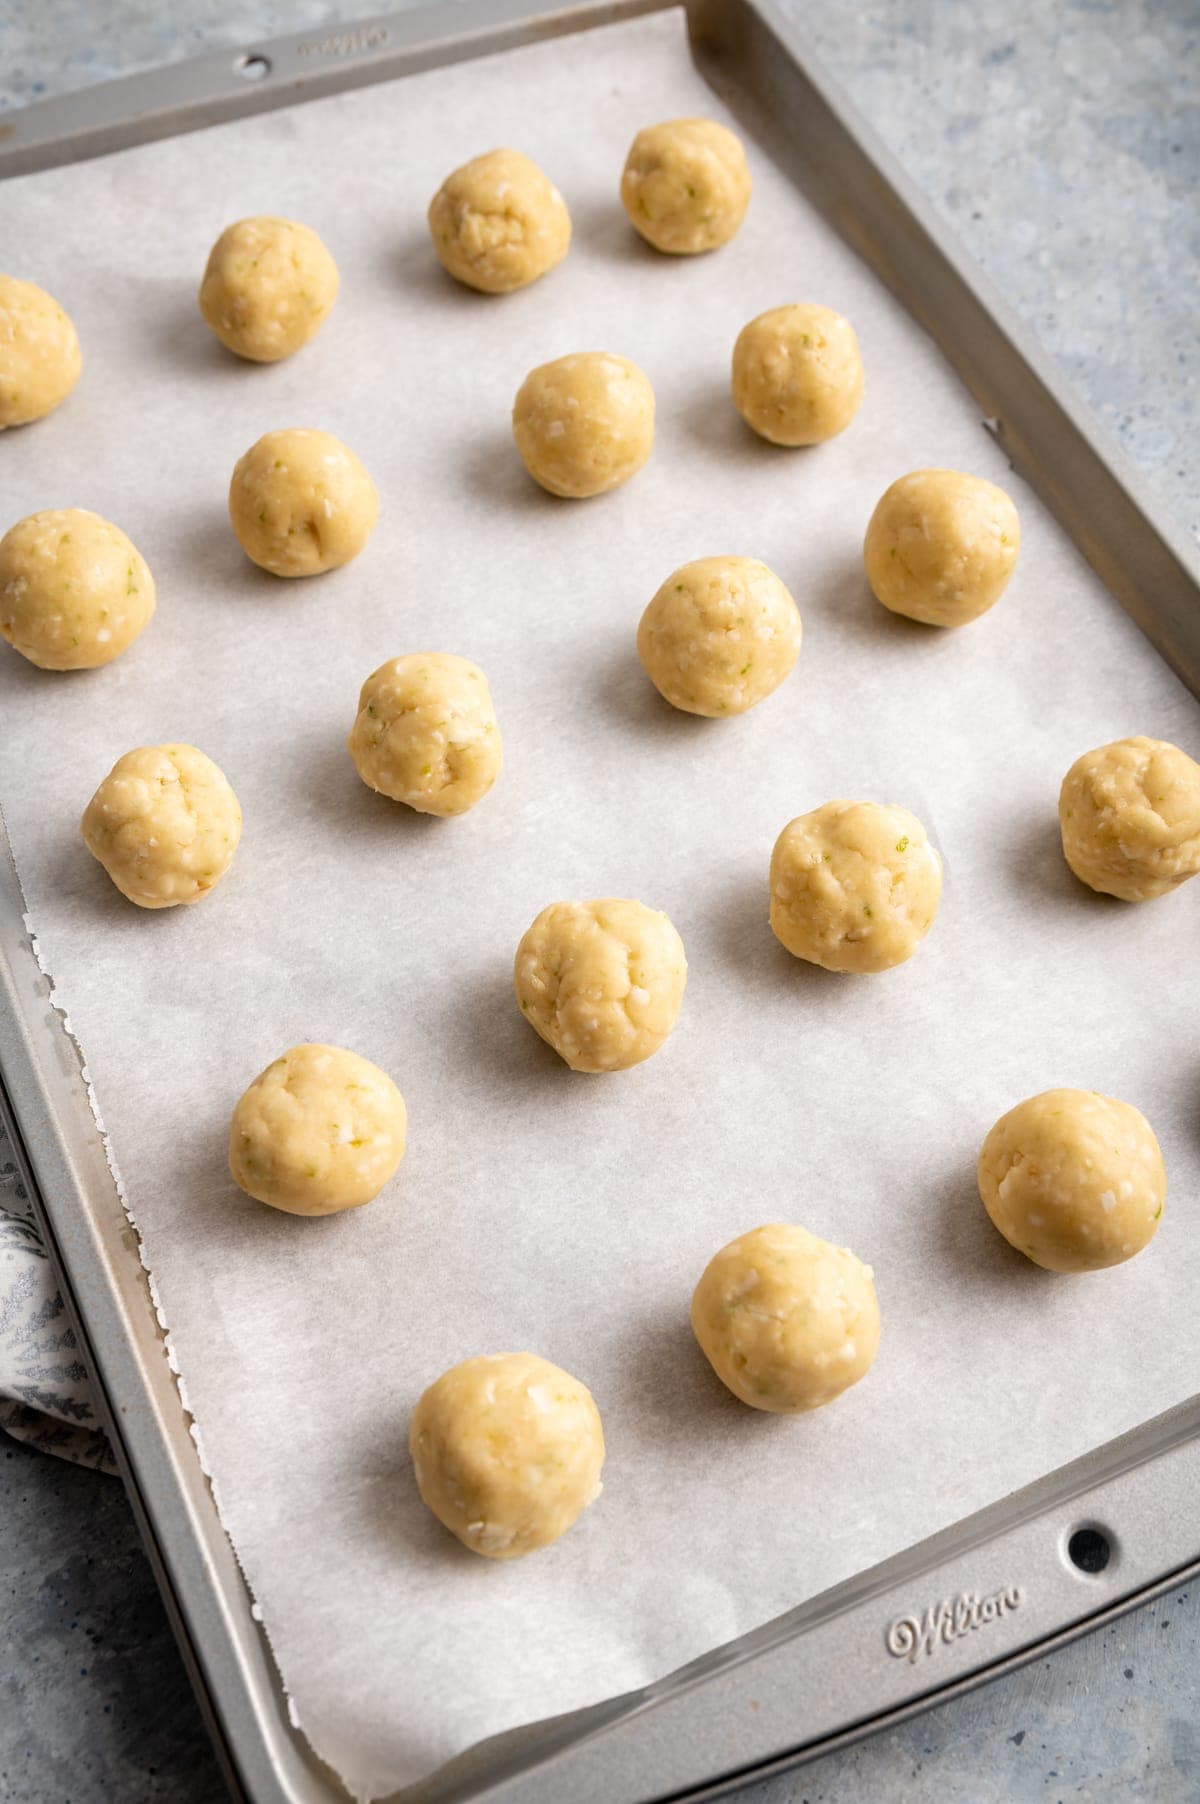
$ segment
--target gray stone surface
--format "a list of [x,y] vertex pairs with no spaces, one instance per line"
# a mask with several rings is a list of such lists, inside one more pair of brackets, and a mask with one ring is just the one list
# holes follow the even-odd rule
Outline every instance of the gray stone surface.
[[[786,0],[821,57],[1177,514],[1200,536],[1200,307],[1196,306],[1200,259],[1200,6],[1189,0],[882,0],[822,10]],[[4,1442],[0,1462],[0,1584],[5,1632],[0,1648],[0,1801],[28,1804],[217,1800],[220,1783],[121,1490],[114,1482]],[[1108,1800],[1200,1800],[1200,1590],[1183,1589],[1057,1655],[872,1740],[741,1794],[742,1804],[814,1804]],[[372,0],[130,0],[0,0],[0,108],[206,49],[358,16]]]

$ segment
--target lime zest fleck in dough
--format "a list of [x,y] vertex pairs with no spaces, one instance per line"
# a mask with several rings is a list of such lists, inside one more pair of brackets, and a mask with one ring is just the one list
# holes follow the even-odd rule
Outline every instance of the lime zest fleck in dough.
[[896,844],[895,848],[898,853],[902,853],[907,849],[910,842],[908,836],[903,836]]

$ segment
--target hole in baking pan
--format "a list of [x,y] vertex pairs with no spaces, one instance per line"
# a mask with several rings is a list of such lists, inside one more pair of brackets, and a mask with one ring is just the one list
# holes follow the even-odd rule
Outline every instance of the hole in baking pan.
[[263,80],[271,73],[272,63],[268,57],[257,53],[248,53],[237,59],[234,66],[237,73],[248,81],[255,82]]
[[1116,1540],[1109,1530],[1096,1523],[1084,1523],[1073,1529],[1066,1540],[1066,1553],[1068,1561],[1080,1573],[1089,1577],[1098,1577],[1114,1562],[1116,1553]]

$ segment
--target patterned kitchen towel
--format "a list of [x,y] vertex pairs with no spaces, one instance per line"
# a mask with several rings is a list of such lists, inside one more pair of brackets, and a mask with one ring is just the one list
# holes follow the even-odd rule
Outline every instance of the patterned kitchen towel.
[[88,1373],[81,1359],[27,1193],[16,1169],[11,1143],[0,1124],[0,1427],[16,1438],[78,1464],[115,1474],[116,1468],[109,1444],[94,1410]]

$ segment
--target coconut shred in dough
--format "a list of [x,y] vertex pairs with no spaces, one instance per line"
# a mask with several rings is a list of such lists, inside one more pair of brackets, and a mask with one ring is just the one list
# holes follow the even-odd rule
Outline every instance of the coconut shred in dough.
[[469,660],[450,654],[422,653],[393,659],[378,668],[364,683],[348,747],[360,777],[371,788],[423,813],[449,817],[466,812],[487,794],[499,773],[502,757],[501,738],[487,682],[482,670]]
[[329,1045],[306,1043],[291,1048],[259,1074],[236,1104],[230,1129],[229,1162],[234,1181],[251,1197],[286,1213],[307,1216],[326,1215],[365,1205],[377,1196],[396,1171],[406,1148],[406,1107],[397,1086],[383,1070],[356,1053]]
[[933,923],[939,905],[942,877],[941,861],[917,818],[899,806],[836,800],[790,822],[776,841],[770,868],[770,925],[782,944],[796,956],[836,972],[873,973],[893,968],[910,958]]
[[512,424],[515,443],[529,473],[544,489],[562,498],[585,498],[606,492],[626,482],[646,463],[654,441],[655,396],[648,378],[630,360],[604,352],[570,354],[534,369],[522,384],[513,403]]
[[770,1224],[744,1234],[720,1250],[705,1269],[692,1298],[691,1321],[697,1341],[716,1374],[734,1395],[753,1408],[776,1413],[803,1413],[834,1400],[865,1375],[875,1358],[881,1328],[872,1270],[848,1251],[791,1224]]
[[560,192],[531,159],[514,149],[498,149],[475,158],[453,172],[434,196],[428,211],[428,223],[436,254],[446,270],[459,281],[481,292],[503,293],[522,288],[547,273],[566,256],[571,236],[570,214]]
[[156,609],[155,585],[147,564],[127,536],[116,526],[86,509],[61,509],[36,513],[15,524],[0,541],[0,635],[27,659],[42,668],[64,671],[101,667],[121,655],[143,631]]
[[621,201],[630,220],[641,236],[656,249],[669,254],[690,255],[714,249],[730,241],[742,223],[751,194],[751,177],[741,140],[723,124],[703,118],[685,118],[662,123],[640,130],[628,153],[621,181]]
[[865,570],[874,595],[888,610],[927,624],[953,627],[972,621],[992,607],[1004,591],[1016,565],[1020,543],[1019,519],[1013,502],[1003,489],[981,478],[946,469],[922,469],[894,481],[877,504],[867,529],[864,546]]
[[31,282],[0,274],[0,430],[37,421],[56,409],[72,391],[81,373],[82,359],[77,333],[69,316],[53,297]]
[[1074,763],[1063,781],[1058,806],[1064,856],[1074,874],[1093,890],[1129,901],[1152,899],[1170,892],[1200,871],[1200,765],[1179,748],[1161,740],[1138,736],[1120,740],[1085,753]]
[[235,793],[218,766],[197,748],[183,743],[137,748],[121,757],[92,797],[81,822],[83,840],[121,892],[140,907],[158,909],[193,903],[209,892],[228,869],[240,840],[242,815]]
[[979,1156],[977,1177],[980,1196],[994,1225],[1010,1244],[1042,1268],[1064,1273],[1100,1270],[1126,1261],[1145,1247],[1158,1229],[1168,1184],[1159,1144],[1146,1118],[1132,1105],[1088,1091],[1057,1088],[1023,1101],[998,1120],[987,1136]]
[[678,1018],[688,971],[682,941],[666,914],[629,899],[554,903],[542,911],[522,938],[515,958],[514,983],[517,1001],[530,1024],[574,1071],[603,1072],[628,1068],[648,1058],[663,1045]]
[[672,572],[649,603],[638,627],[637,647],[642,666],[663,697],[679,710],[713,718],[742,713],[774,692],[795,667],[803,632],[799,612],[788,590],[764,563],[749,558],[722,556],[695,560]]
[[244,219],[226,228],[212,248],[199,292],[199,309],[206,323],[227,348],[245,360],[274,363],[291,355],[313,337],[331,310],[338,293],[339,277],[336,263],[317,234],[308,226],[280,218],[266,216]]
[[492,1559],[514,1559],[550,1545],[566,1532],[600,1493],[605,1448],[600,1416],[589,1390],[568,1372],[530,1352],[475,1356],[450,1369],[423,1393],[410,1419],[409,1446],[421,1498],[440,1522],[471,1550]]
[[235,465],[229,492],[229,512],[236,536],[250,560],[275,575],[289,578],[313,575],[344,565],[361,551],[377,520],[378,498],[374,483],[356,455],[332,435],[312,428],[271,431],[258,440]]
[[735,344],[732,361],[732,393],[735,406],[748,425],[764,439],[787,448],[821,443],[841,433],[853,420],[862,402],[864,380],[862,361],[855,330],[843,316],[824,305],[792,304],[765,311],[743,328]]

